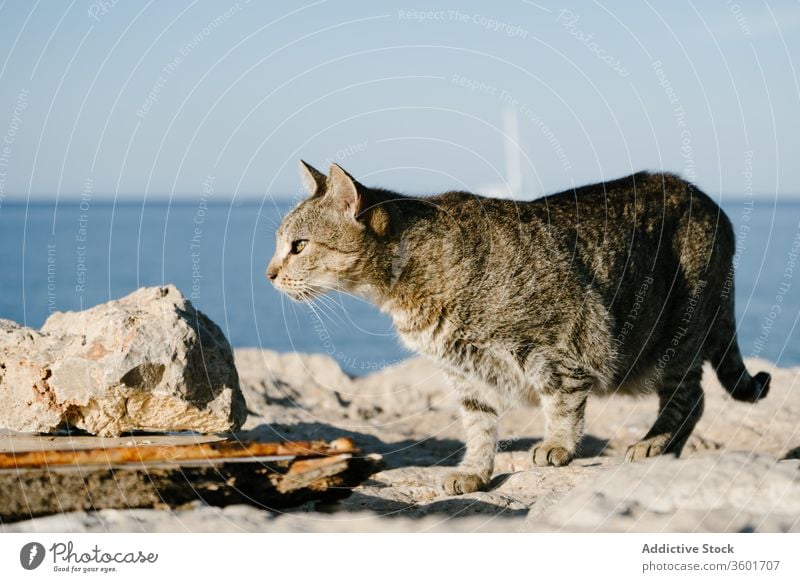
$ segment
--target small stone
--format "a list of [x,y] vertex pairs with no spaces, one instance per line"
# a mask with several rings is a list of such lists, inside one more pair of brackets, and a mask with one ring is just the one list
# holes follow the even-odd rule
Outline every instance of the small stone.
[[240,429],[247,415],[230,345],[219,327],[197,309],[172,285],[162,287],[142,288],[121,299],[102,304],[85,311],[52,314],[39,332],[7,320],[0,320],[0,427],[22,432],[51,432],[58,428],[78,428],[99,436],[116,436],[129,431],[194,431],[202,433],[226,432]]

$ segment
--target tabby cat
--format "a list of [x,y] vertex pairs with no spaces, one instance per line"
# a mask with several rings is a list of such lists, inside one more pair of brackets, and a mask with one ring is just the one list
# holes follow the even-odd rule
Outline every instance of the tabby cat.
[[444,479],[444,490],[451,495],[485,489],[492,475],[499,417],[512,405],[540,401],[546,418],[546,438],[531,449],[532,462],[539,466],[564,466],[574,458],[584,427],[584,411],[589,394],[656,392],[660,401],[657,420],[641,441],[629,447],[625,459],[634,461],[666,453],[678,455],[703,412],[702,363],[710,360],[723,386],[734,399],[754,402],[767,395],[770,375],[762,371],[752,378],[746,369],[737,343],[733,291],[734,232],[730,220],[709,196],[675,175],[644,172],[608,182],[578,188],[526,202],[487,198],[459,190],[430,197],[414,197],[362,185],[335,163],[327,176],[301,161],[301,174],[310,196],[288,214],[278,229],[276,251],[266,275],[278,289],[299,302],[336,289],[366,297],[391,317],[404,344],[437,362],[452,382],[461,401],[467,451],[459,467]]

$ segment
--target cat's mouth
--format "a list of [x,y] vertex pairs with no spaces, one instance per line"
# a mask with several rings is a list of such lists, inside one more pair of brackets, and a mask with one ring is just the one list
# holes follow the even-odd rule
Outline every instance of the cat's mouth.
[[314,281],[296,278],[289,276],[279,276],[271,279],[273,284],[276,289],[287,296],[292,300],[300,303],[309,301],[317,298],[332,290],[331,286]]

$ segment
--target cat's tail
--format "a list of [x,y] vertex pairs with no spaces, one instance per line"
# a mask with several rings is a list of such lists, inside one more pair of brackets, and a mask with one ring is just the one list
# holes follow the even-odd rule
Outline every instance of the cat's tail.
[[[716,358],[712,356],[711,361],[722,384],[734,399],[742,401],[755,402],[767,396],[771,379],[770,374],[764,371],[758,372],[755,376],[751,376],[745,368],[738,350],[738,346],[734,343],[728,351]],[[735,351],[735,355],[730,354]]]
[[734,399],[742,401],[755,402],[767,396],[771,378],[770,374],[762,371],[753,376],[749,374],[744,364],[737,339],[732,297],[733,291],[731,287],[729,301],[724,301],[721,310],[721,318],[709,338],[712,344],[708,352],[708,358],[711,362],[722,385]]
[[710,290],[717,299],[719,307],[708,334],[705,345],[705,359],[710,360],[722,385],[733,398],[740,401],[755,402],[767,396],[769,391],[771,375],[762,371],[751,377],[744,364],[737,338],[734,299],[734,275],[735,235],[732,223],[722,210],[717,207],[719,220],[717,234],[714,240],[714,249],[712,255],[713,271],[720,274],[727,273],[725,277],[710,277]]

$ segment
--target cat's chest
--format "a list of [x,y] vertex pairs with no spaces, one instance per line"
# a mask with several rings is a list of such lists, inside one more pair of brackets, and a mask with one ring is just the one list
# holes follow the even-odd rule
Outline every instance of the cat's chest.
[[401,341],[407,348],[427,356],[440,357],[445,350],[449,339],[457,330],[457,325],[448,319],[442,309],[392,309],[390,315]]

